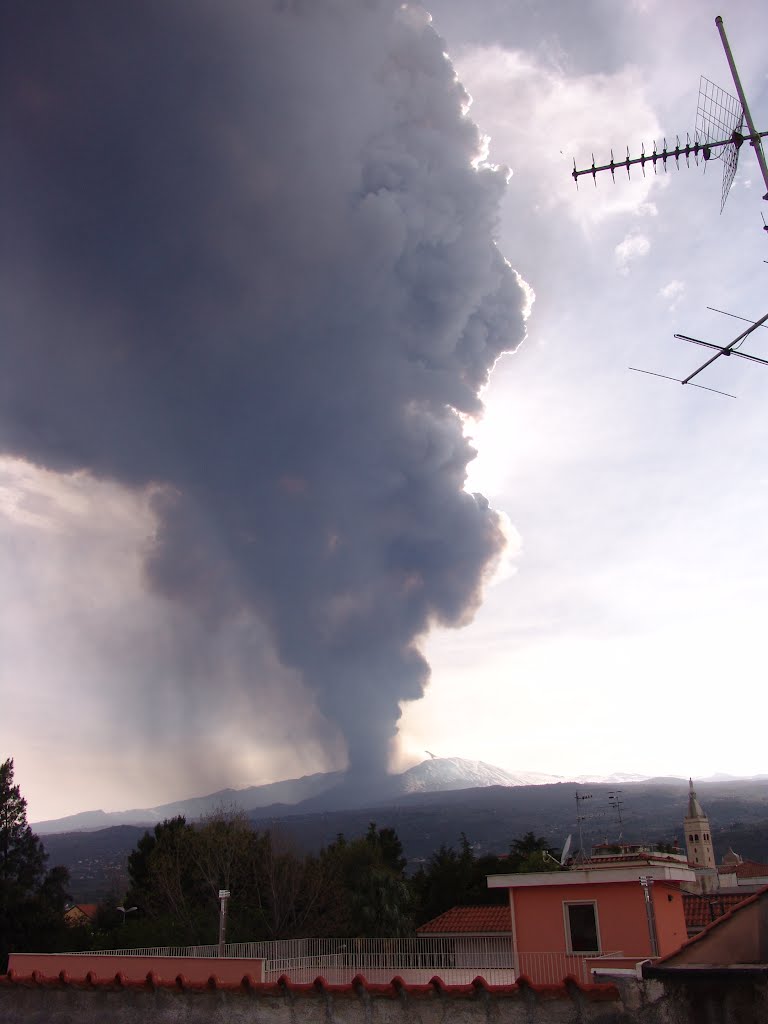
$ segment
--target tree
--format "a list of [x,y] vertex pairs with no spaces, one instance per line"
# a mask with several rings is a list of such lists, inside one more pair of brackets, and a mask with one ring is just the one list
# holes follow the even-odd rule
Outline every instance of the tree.
[[504,897],[501,890],[488,889],[486,876],[508,870],[506,862],[490,854],[476,859],[473,847],[465,833],[461,833],[459,851],[445,845],[441,846],[415,875],[412,883],[418,906],[416,917],[417,923],[423,924],[456,905],[484,905],[500,903]]
[[194,849],[195,841],[194,830],[181,815],[157,824],[152,833],[146,832],[128,858],[130,884],[126,902],[139,908],[140,920],[131,922],[131,932],[140,931],[145,940],[149,935],[155,944],[194,944],[215,941],[216,908],[195,861]]
[[399,838],[392,828],[379,829],[372,821],[365,836],[348,842],[342,834],[320,854],[319,864],[327,885],[323,925],[324,934],[348,937],[394,937],[412,934],[412,892],[405,876],[406,863]]
[[7,897],[12,891],[23,892],[31,890],[41,882],[44,873],[45,853],[40,840],[35,836],[26,820],[26,801],[21,795],[19,786],[13,784],[14,774],[14,764],[12,759],[7,759],[0,767],[0,886]]
[[232,894],[228,910],[227,941],[288,938],[314,930],[321,923],[330,888],[319,858],[298,855],[278,834],[255,831],[243,812],[222,808],[191,826],[183,817],[166,820],[144,835],[128,859],[131,884],[126,900],[140,911],[122,931],[124,938],[146,945],[215,943],[218,934],[219,890],[226,889]]
[[27,822],[26,812],[27,802],[21,795],[19,784],[14,784],[14,764],[11,758],[0,764],[0,971],[5,972],[8,953],[15,950],[49,951],[56,948],[65,933],[63,920],[69,875],[65,868],[58,866],[46,872],[45,866],[47,858],[44,847]]
[[365,838],[368,845],[376,852],[376,856],[388,870],[397,876],[402,877],[408,862],[404,856],[402,843],[394,829],[390,827],[378,828],[375,822],[370,822]]
[[295,937],[310,934],[321,934],[329,895],[329,876],[320,859],[312,855],[300,856],[285,835],[273,830],[258,837],[257,846],[259,856],[255,878],[257,895],[263,925],[272,939]]

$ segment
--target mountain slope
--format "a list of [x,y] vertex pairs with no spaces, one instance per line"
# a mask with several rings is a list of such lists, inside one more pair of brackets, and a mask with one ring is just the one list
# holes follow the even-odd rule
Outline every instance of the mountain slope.
[[[456,848],[464,831],[477,855],[508,852],[510,843],[530,830],[546,838],[554,848],[560,849],[569,833],[577,840],[578,830],[573,783],[540,786],[494,786],[432,793],[419,792],[403,795],[391,803],[311,813],[285,805],[256,811],[249,816],[258,830],[275,829],[299,851],[317,851],[343,833],[349,840],[365,834],[371,821],[396,829],[413,870],[426,860],[443,844]],[[617,837],[619,830],[626,841],[655,841],[680,836],[688,799],[688,781],[677,779],[670,782],[642,782],[624,792],[623,822],[619,825],[610,803],[613,785],[594,785],[582,827],[585,845]],[[697,782],[697,792],[709,817],[718,862],[730,845],[744,857],[768,860],[768,783],[741,780],[729,782]],[[90,902],[103,898],[114,886],[115,876],[125,877],[125,860],[143,831],[138,828],[110,828],[99,831],[44,836],[44,842],[52,864],[64,864],[72,871],[72,896],[78,901]]]
[[149,808],[110,812],[99,810],[87,811],[61,818],[32,823],[36,832],[45,835],[81,830],[92,830],[121,825],[153,825],[168,818],[181,815],[193,820],[222,808],[233,808],[249,812],[280,804],[293,805],[332,789],[344,778],[344,772],[318,773],[300,778],[240,789],[226,789],[201,797],[194,797]]
[[153,807],[111,812],[96,810],[34,823],[36,832],[47,835],[79,830],[91,830],[120,825],[152,825],[169,817],[181,815],[193,820],[220,808],[234,808],[248,812],[268,809],[273,813],[292,814],[291,808],[303,814],[330,809],[352,808],[376,804],[413,793],[440,792],[482,787],[539,785],[561,781],[558,777],[536,773],[512,773],[486,763],[459,758],[432,758],[403,772],[364,784],[343,772],[321,773],[243,789],[226,789],[201,797],[194,797]]
[[111,812],[100,810],[87,811],[61,818],[35,822],[33,826],[39,834],[48,835],[79,830],[92,830],[121,825],[151,825],[179,814],[193,821],[221,808],[232,808],[250,813],[259,810],[269,811],[276,816],[365,807],[419,793],[458,791],[496,786],[508,787],[537,786],[569,781],[587,784],[632,784],[643,781],[647,777],[617,772],[608,777],[589,776],[567,779],[558,776],[529,772],[510,772],[484,762],[455,757],[431,758],[401,773],[374,780],[361,780],[342,772],[321,773],[240,789],[225,789],[205,796],[193,797],[153,807]]

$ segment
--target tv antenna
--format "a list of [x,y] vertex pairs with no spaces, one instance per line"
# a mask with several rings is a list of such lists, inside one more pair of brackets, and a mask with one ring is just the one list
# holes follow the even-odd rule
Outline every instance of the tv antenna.
[[586,814],[582,813],[583,809],[583,803],[593,798],[593,794],[580,794],[576,790],[575,795],[577,814],[576,818],[579,836],[579,855],[582,861],[585,859],[584,855],[583,832],[583,823],[588,820]]
[[624,803],[622,799],[622,790],[615,790],[608,793],[608,801],[610,809],[616,814],[618,824],[621,829],[623,823],[622,810]]
[[[768,313],[753,323],[726,346],[721,346],[681,334],[674,334],[675,338],[715,350],[715,354],[685,378],[681,379],[652,371],[630,366],[631,370],[675,381],[683,385],[690,384],[693,378],[722,356],[728,356],[735,355],[763,365],[768,365],[768,360],[751,354],[740,351],[739,347],[746,338],[750,334],[759,327],[765,326],[768,319]],[[732,398],[737,396],[713,388],[709,388],[699,384],[691,384],[691,386],[714,392]],[[733,313],[724,315],[735,316]],[[715,312],[724,312],[719,310]]]
[[[713,159],[721,159],[723,164],[723,180],[721,196],[721,213],[730,191],[736,171],[740,148],[746,140],[753,147],[767,191],[762,198],[768,201],[768,168],[761,140],[768,135],[768,131],[758,132],[752,117],[724,28],[722,16],[716,16],[715,23],[721,39],[738,97],[734,97],[705,78],[701,78],[695,131],[692,137],[686,132],[686,144],[682,145],[677,135],[675,148],[669,146],[665,137],[661,151],[654,142],[652,153],[646,153],[643,143],[640,157],[630,158],[628,147],[626,159],[615,161],[612,150],[610,163],[596,165],[593,153],[591,166],[578,170],[575,161],[572,176],[577,185],[579,177],[591,174],[596,185],[597,174],[609,170],[615,182],[615,171],[625,168],[630,178],[630,167],[639,165],[645,177],[645,165],[651,163],[656,174],[659,161],[666,173],[668,161],[674,159],[676,167],[680,167],[680,158],[685,157],[686,165],[690,167],[690,156],[698,165],[699,157],[706,163]],[[745,120],[749,132],[743,131]]]

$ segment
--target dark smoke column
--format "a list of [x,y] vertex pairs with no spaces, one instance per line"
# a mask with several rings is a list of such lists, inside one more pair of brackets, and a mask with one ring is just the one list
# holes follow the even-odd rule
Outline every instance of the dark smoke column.
[[283,663],[299,670],[325,716],[342,729],[356,772],[383,772],[402,701],[420,697],[429,673],[417,645],[432,625],[468,622],[504,543],[498,518],[482,497],[463,490],[471,449],[462,433],[460,414],[481,412],[479,393],[499,355],[523,339],[522,288],[493,243],[502,176],[471,164],[479,150],[478,131],[462,111],[467,99],[424,13],[390,1],[316,0],[269,5],[243,0],[109,0],[28,1],[11,6],[0,47],[4,135],[0,188],[5,235],[0,271],[6,284],[0,356],[0,448],[55,469],[79,468],[138,487],[160,485],[157,535],[146,559],[150,585],[215,621],[253,612],[267,624]]

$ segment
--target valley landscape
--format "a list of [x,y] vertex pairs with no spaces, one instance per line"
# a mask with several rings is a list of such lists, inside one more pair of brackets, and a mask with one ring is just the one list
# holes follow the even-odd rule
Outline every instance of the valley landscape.
[[[71,894],[76,901],[96,901],[125,890],[127,857],[146,830],[165,819],[183,814],[190,822],[217,812],[244,811],[257,830],[276,832],[299,851],[315,852],[333,842],[340,833],[351,839],[364,835],[370,822],[396,829],[412,872],[442,846],[458,847],[463,832],[478,855],[507,853],[513,840],[530,831],[546,838],[550,846],[559,850],[570,833],[578,847],[577,794],[592,796],[581,827],[585,848],[598,841],[670,841],[681,836],[688,791],[687,779],[646,778],[619,773],[605,780],[586,779],[530,782],[531,774],[518,776],[486,764],[457,758],[434,758],[386,781],[370,800],[345,801],[344,773],[327,773],[240,790],[226,790],[149,809],[107,813],[94,811],[34,825],[53,863],[66,865],[71,874]],[[768,859],[768,777],[750,779],[717,778],[697,782],[697,791],[709,814],[718,860],[731,846],[747,859]],[[617,792],[621,803],[621,823],[614,807]]]

